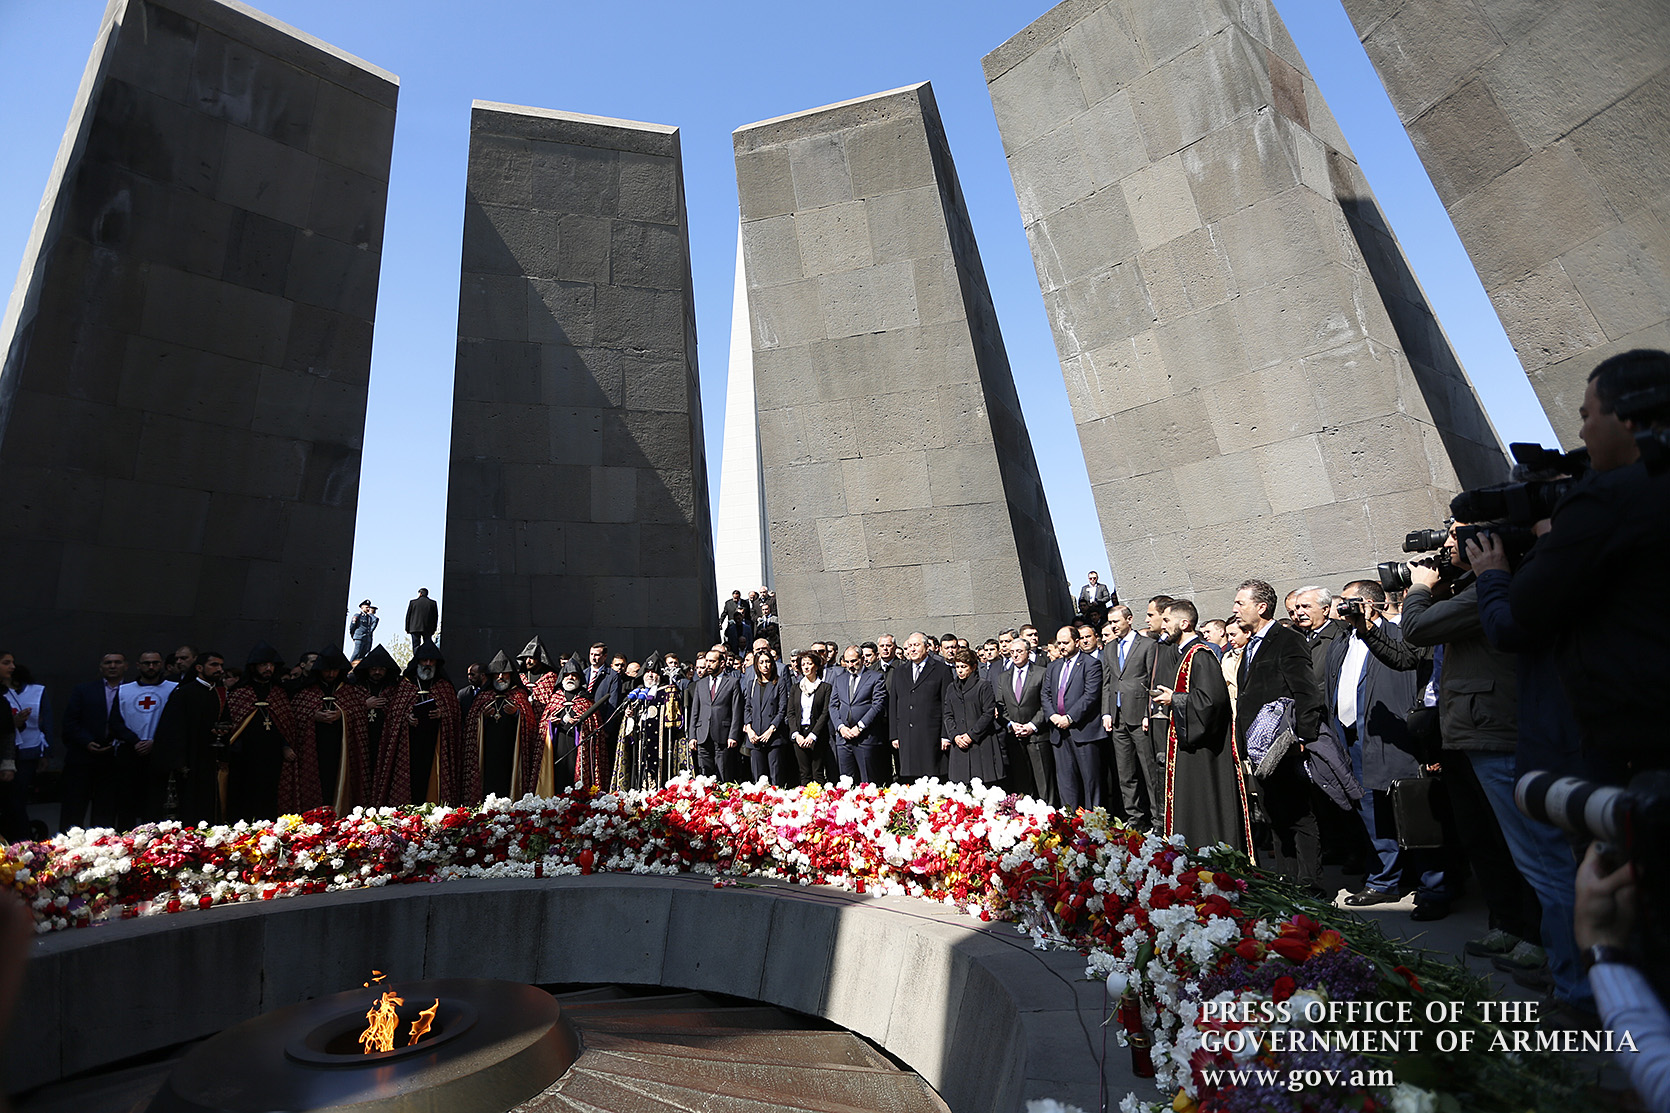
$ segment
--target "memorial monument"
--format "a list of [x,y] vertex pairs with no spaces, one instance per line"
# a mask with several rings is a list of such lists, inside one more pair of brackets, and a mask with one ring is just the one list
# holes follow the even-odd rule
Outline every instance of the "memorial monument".
[[1136,592],[1188,595],[1210,614],[1224,614],[1237,584],[1254,570],[1274,583],[1343,583],[1399,551],[1406,530],[1440,522],[1456,489],[1506,478],[1501,445],[1302,60],[1268,0],[1141,0],[1130,4],[1068,1],[1054,8],[984,58],[985,72],[1052,326],[1114,574]]
[[7,582],[3,626],[53,693],[92,676],[101,651],[169,650],[184,639],[219,647],[236,660],[260,638],[294,650],[340,639],[353,547],[365,411],[397,90],[396,77],[250,9],[213,0],[113,0],[106,11],[0,330],[0,483],[8,493],[8,512],[0,520],[0,569]]
[[1631,348],[1670,348],[1670,68],[1670,8],[1661,3],[1610,2],[1522,5],[1346,0],[1345,7],[1461,238],[1554,428],[1567,449],[1578,446],[1578,413],[1589,372],[1603,359]]
[[717,611],[679,137],[673,127],[477,101],[473,107],[463,252],[444,572],[445,645],[484,658],[501,648],[514,653],[537,631],[551,646],[578,646],[601,640],[635,660],[657,650],[689,654],[712,643]]
[[1001,628],[1070,613],[1071,602],[1043,490],[954,168],[930,87],[925,83],[742,127],[734,135],[771,561],[787,646],[826,636],[851,644],[890,628],[901,635],[917,628],[985,637]]
[[716,520],[715,563],[717,595],[722,600],[734,589],[746,593],[772,581],[765,508],[744,259],[739,227],[727,384],[720,490]]

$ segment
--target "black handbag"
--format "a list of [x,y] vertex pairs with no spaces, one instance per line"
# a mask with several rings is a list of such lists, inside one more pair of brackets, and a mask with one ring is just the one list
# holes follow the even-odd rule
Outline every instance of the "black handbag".
[[1447,787],[1440,776],[1430,775],[1394,780],[1390,787],[1390,795],[1397,835],[1399,849],[1436,848],[1444,845],[1443,810],[1448,808]]

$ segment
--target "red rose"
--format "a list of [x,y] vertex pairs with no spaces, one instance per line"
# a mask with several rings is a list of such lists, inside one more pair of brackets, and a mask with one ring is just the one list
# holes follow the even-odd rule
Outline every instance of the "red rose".
[[1285,975],[1276,979],[1272,987],[1272,1000],[1278,1003],[1289,999],[1297,988],[1295,980],[1291,977]]

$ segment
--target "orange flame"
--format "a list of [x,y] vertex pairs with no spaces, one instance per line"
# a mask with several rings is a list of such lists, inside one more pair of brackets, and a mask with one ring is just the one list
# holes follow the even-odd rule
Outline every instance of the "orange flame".
[[378,1003],[367,1012],[368,1028],[359,1036],[365,1054],[393,1050],[394,1035],[399,1022],[397,1007],[405,1002],[395,991],[384,991]]
[[437,1013],[439,1003],[437,998],[432,1005],[420,1013],[417,1019],[412,1022],[407,1047],[416,1044],[430,1029]]

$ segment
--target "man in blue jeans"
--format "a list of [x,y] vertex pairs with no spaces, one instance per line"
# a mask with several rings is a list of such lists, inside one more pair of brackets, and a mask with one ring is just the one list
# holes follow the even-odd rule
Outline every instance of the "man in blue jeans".
[[[1592,997],[1579,965],[1572,925],[1576,865],[1569,846],[1555,829],[1534,822],[1520,812],[1513,799],[1518,741],[1518,667],[1515,655],[1495,648],[1485,636],[1478,604],[1478,584],[1471,584],[1447,600],[1434,598],[1441,577],[1436,566],[1411,565],[1411,588],[1406,598],[1401,626],[1406,639],[1416,645],[1443,645],[1444,655],[1440,676],[1440,722],[1446,748],[1463,750],[1487,799],[1518,870],[1536,894],[1541,907],[1541,939],[1558,999],[1579,1008],[1592,1009]],[[1526,958],[1537,949],[1523,943],[1503,958],[1507,968],[1533,966]],[[1470,572],[1466,556],[1458,551],[1453,526],[1445,547],[1455,568]]]

